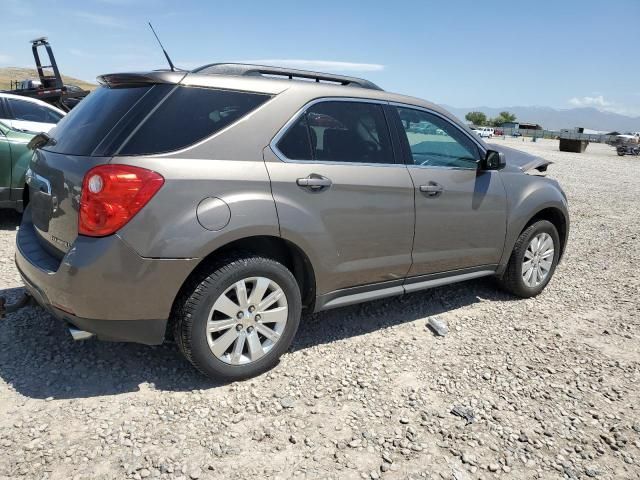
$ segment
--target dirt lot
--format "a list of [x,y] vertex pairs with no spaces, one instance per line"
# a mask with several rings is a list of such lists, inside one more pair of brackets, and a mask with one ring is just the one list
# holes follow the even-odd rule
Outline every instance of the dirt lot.
[[[550,174],[561,181],[569,197],[573,225],[567,254],[547,290],[536,299],[519,300],[496,291],[491,281],[477,281],[323,313],[304,320],[293,348],[273,372],[246,382],[220,386],[201,377],[179,355],[173,345],[155,347],[94,342],[73,343],[63,326],[37,309],[28,309],[0,323],[0,478],[249,478],[388,479],[567,478],[636,479],[640,477],[640,305],[640,159],[616,156],[609,146],[591,144],[584,155],[558,152],[556,141],[497,140],[553,159]],[[18,216],[0,213],[0,291],[15,296],[21,283],[12,260]],[[424,325],[432,315],[449,323],[450,334],[436,339]],[[455,406],[469,421],[451,413]]]

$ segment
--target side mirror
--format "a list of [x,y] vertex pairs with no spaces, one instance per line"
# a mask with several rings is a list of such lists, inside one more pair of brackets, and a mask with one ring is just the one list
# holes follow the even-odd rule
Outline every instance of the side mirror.
[[506,166],[506,162],[505,158],[504,153],[493,150],[488,150],[484,158],[481,163],[481,168],[484,170],[500,170]]

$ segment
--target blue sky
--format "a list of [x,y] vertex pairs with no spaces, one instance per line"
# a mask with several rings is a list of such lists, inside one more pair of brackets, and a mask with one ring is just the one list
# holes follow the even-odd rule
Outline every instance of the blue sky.
[[458,107],[534,105],[561,108],[589,106],[625,114],[640,115],[640,0],[580,1],[455,1],[316,1],[256,1],[82,0],[0,0],[0,66],[32,66],[29,39],[43,35],[49,36],[63,73],[92,81],[98,74],[116,71],[164,68],[165,61],[145,23],[150,19],[177,66],[187,68],[218,61],[266,61],[300,67],[363,76],[390,90]]

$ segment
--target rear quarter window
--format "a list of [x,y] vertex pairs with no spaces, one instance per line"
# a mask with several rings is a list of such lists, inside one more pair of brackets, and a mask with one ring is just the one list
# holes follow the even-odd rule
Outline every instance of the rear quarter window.
[[169,152],[187,147],[221,130],[246,115],[271,98],[269,95],[254,93],[195,87],[177,87],[158,107],[140,127],[131,134],[117,153],[121,155],[134,155]]

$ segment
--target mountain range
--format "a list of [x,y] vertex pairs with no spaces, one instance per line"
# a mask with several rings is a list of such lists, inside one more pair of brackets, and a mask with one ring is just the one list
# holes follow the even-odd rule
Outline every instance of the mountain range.
[[516,115],[518,121],[536,123],[548,130],[558,130],[566,128],[582,127],[602,131],[635,132],[640,131],[640,117],[633,117],[588,107],[565,109],[555,109],[550,107],[524,106],[500,107],[501,108],[484,107],[460,108],[443,105],[441,106],[463,120],[466,114],[472,111],[479,111],[485,113],[489,118],[498,116],[500,112],[507,111]]

